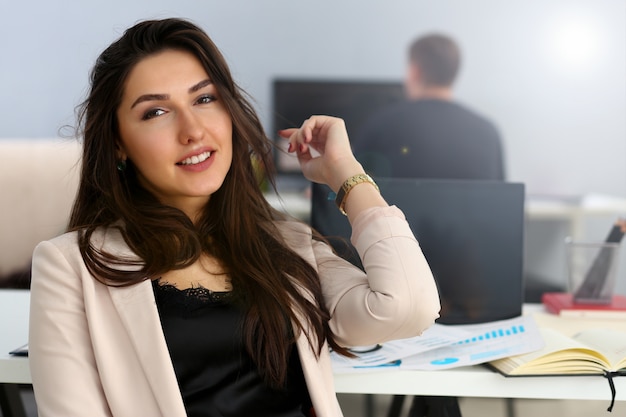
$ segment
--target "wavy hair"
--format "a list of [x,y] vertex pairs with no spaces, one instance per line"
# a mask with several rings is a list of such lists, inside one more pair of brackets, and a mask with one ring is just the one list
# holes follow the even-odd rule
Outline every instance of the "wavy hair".
[[[243,92],[233,80],[225,59],[206,33],[194,24],[182,19],[166,19],[140,22],[127,30],[99,56],[90,75],[90,92],[78,111],[79,134],[83,139],[83,160],[80,182],[68,229],[79,232],[79,247],[86,266],[97,280],[109,286],[127,286],[158,277],[168,271],[192,265],[205,252],[220,260],[231,280],[233,296],[244,305],[243,336],[245,345],[267,383],[273,386],[283,386],[286,378],[288,358],[296,335],[308,325],[313,332],[306,335],[312,348],[319,354],[326,340],[333,349],[348,355],[347,351],[336,343],[328,325],[329,314],[323,301],[319,277],[315,269],[285,243],[276,225],[276,220],[285,220],[285,216],[271,207],[263,196],[251,158],[257,158],[265,169],[273,188],[272,142],[268,139],[256,114]],[[115,168],[119,133],[116,111],[121,102],[126,80],[133,67],[143,59],[167,49],[183,50],[192,53],[201,63],[214,84],[231,117],[233,128],[233,162],[222,186],[212,196],[196,224],[178,209],[164,205],[140,185],[132,161],[122,173]],[[92,241],[93,232],[103,228],[118,228],[124,239],[140,260],[122,259],[97,247]],[[307,322],[303,323],[298,320],[298,312]],[[298,287],[313,297],[308,299]]]

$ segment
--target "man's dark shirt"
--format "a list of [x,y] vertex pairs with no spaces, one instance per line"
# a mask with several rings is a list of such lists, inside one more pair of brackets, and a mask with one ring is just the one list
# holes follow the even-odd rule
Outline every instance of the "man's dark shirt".
[[505,176],[501,138],[495,126],[482,116],[460,104],[450,101],[427,99],[423,100],[408,101],[391,105],[368,120],[353,139],[353,151],[367,172],[374,176],[418,178],[503,180]]

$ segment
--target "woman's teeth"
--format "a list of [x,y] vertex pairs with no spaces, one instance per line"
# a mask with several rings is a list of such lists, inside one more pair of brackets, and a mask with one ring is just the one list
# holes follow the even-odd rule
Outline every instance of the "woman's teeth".
[[206,160],[207,159],[211,156],[211,153],[212,152],[209,151],[190,157],[178,163],[181,165],[190,165],[197,164]]

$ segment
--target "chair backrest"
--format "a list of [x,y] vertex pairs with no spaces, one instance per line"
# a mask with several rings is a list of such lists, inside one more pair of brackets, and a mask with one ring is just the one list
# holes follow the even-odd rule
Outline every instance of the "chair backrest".
[[62,233],[65,229],[78,184],[80,169],[79,163],[81,146],[77,141],[62,139],[37,139],[21,138],[19,139],[0,139],[0,277],[28,267],[34,247],[41,241]]
[[[441,317],[438,322],[446,324],[461,324],[478,323],[515,317],[521,314],[523,297],[524,184],[498,181],[434,180],[376,178],[377,182],[385,199],[403,210],[411,227],[417,238],[438,284],[442,305]],[[360,266],[353,247],[346,242],[351,231],[347,218],[339,213],[332,199],[330,189],[317,183],[312,185],[311,225],[323,235],[329,237],[338,254]]]

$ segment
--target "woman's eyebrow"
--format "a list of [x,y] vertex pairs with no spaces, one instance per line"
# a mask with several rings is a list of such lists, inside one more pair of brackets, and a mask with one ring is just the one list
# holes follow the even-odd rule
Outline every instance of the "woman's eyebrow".
[[188,89],[189,93],[193,93],[207,86],[212,84],[212,82],[210,79],[206,79],[202,81],[201,81]]
[[135,100],[131,106],[131,110],[133,108],[137,105],[143,102],[148,101],[152,101],[165,100],[169,99],[170,96],[167,94],[144,94],[139,97]]
[[[137,105],[142,102],[149,101],[154,101],[167,100],[170,96],[167,94],[144,94],[139,97],[135,100],[131,106],[131,109]],[[188,89],[188,93],[193,93],[213,83],[210,79],[205,79],[194,85]]]

